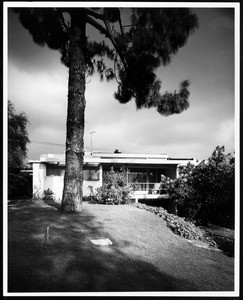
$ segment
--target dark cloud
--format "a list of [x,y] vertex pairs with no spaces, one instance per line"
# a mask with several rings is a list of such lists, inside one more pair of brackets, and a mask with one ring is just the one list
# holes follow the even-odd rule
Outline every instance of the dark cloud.
[[14,13],[10,7],[8,10],[8,56],[11,61],[21,70],[25,69],[36,73],[46,69],[55,67],[57,63],[60,63],[60,55],[57,51],[51,50],[45,46],[46,47],[41,47],[33,42],[32,36],[30,34],[19,22],[17,14]]

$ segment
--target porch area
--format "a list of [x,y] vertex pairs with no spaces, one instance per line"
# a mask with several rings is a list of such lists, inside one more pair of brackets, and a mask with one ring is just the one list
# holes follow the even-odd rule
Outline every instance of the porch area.
[[127,176],[127,184],[133,184],[136,186],[136,190],[131,194],[131,198],[137,203],[141,200],[153,200],[160,199],[162,200],[169,199],[165,191],[160,188],[161,182],[161,176],[164,175],[174,180],[177,176],[177,165],[151,164],[146,165],[144,164],[136,165],[130,164],[124,165],[114,165],[108,164],[110,165],[103,165],[102,179],[103,183],[105,181],[106,173],[110,171],[112,167],[113,170],[118,172],[121,168],[125,169]]
[[134,199],[137,204],[139,200],[144,199],[168,199],[168,196],[164,190],[160,189],[160,183],[157,182],[141,183],[142,182],[138,183],[136,181],[136,186],[138,186],[138,188],[132,195],[132,199]]

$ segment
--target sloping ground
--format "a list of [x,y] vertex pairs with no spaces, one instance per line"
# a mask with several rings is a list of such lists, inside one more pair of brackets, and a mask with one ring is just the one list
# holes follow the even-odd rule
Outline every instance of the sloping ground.
[[196,226],[192,223],[187,221],[183,218],[176,215],[170,213],[162,207],[152,206],[144,204],[139,203],[135,203],[134,206],[151,212],[156,214],[160,217],[166,221],[167,225],[174,233],[186,238],[195,245],[206,248],[215,248],[215,250],[223,251],[225,255],[229,256],[234,257],[234,230],[226,228],[211,224],[208,224],[208,226]]
[[207,227],[200,227],[204,230],[216,241],[220,249],[222,249],[226,255],[233,257],[234,255],[234,230],[214,225],[210,225]]
[[[154,291],[234,291],[234,259],[218,252],[196,247],[183,238],[172,233],[167,227],[165,221],[150,212],[127,205],[113,206],[84,203],[83,209],[80,214],[63,214],[54,207],[39,200],[32,203],[24,203],[9,204],[9,226],[8,231],[9,241],[8,250],[9,256],[8,275],[8,292],[65,292]],[[112,245],[106,246],[94,245],[91,240],[106,238],[112,240]],[[45,239],[46,228],[49,227],[49,238]]]

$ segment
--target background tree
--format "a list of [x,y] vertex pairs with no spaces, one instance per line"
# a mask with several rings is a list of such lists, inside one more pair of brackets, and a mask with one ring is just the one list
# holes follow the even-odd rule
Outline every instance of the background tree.
[[201,225],[207,225],[209,222],[217,225],[234,228],[235,191],[235,160],[231,153],[225,154],[225,146],[217,146],[210,157],[206,161],[202,161],[196,166],[189,164],[180,170],[178,179],[172,180],[166,177],[162,181],[162,187],[166,190],[170,197],[178,203],[178,209],[179,215],[186,217],[189,221],[194,221]]
[[[66,165],[62,203],[62,211],[79,211],[82,203],[83,164],[84,146],[83,140],[84,130],[84,116],[86,103],[85,98],[85,80],[86,74],[92,75],[96,69],[102,80],[104,77],[108,80],[115,78],[119,86],[114,97],[121,103],[126,103],[134,98],[138,109],[156,107],[159,113],[166,116],[180,113],[189,107],[189,81],[185,80],[180,83],[179,91],[160,93],[161,82],[157,77],[155,72],[158,67],[170,63],[171,58],[187,41],[189,36],[198,26],[198,18],[187,8],[138,8],[130,9],[108,8],[17,8],[13,10],[19,15],[20,21],[24,27],[28,29],[33,38],[34,42],[42,46],[46,45],[50,48],[61,52],[61,60],[69,69],[68,96],[67,131],[66,142]],[[105,40],[101,42],[93,41],[86,36],[86,28],[87,24],[98,30]],[[130,24],[123,24],[123,14],[130,14]],[[102,58],[106,56],[113,62],[113,68]]]
[[9,99],[8,104],[8,191],[9,197],[14,197],[20,194],[22,190],[25,183],[25,178],[20,173],[20,169],[24,167],[25,160],[27,156],[27,145],[29,142],[28,133],[27,131],[28,119],[25,113],[16,114],[15,107]]

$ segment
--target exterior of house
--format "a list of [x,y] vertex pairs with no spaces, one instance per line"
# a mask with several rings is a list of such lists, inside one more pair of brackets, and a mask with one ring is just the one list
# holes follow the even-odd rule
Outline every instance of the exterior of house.
[[[184,166],[189,162],[196,165],[195,159],[191,158],[171,158],[166,154],[155,155],[149,154],[127,154],[116,151],[113,153],[109,153],[95,152],[87,154],[85,153],[84,159],[83,186],[83,196],[90,196],[90,190],[89,186],[92,186],[94,190],[102,185],[106,172],[109,172],[112,168],[117,171],[124,167],[127,172],[127,177],[128,183],[136,182],[141,187],[133,195],[136,200],[143,198],[154,198],[158,196],[152,194],[152,190],[160,181],[162,174],[173,179],[178,176],[178,170],[180,166]],[[65,167],[65,159],[64,155],[58,154],[42,154],[39,161],[30,161],[33,167],[33,197],[43,197],[46,190],[51,190],[54,194],[55,199],[61,200],[63,187]]]

